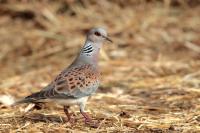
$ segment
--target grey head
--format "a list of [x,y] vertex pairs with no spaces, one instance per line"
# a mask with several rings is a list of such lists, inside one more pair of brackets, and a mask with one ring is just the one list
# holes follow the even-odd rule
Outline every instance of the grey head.
[[108,41],[112,42],[112,40],[108,38],[106,30],[102,28],[94,28],[90,30],[87,35],[85,44],[84,45],[81,50],[79,55],[74,62],[73,65],[86,64],[93,64],[97,65],[99,52],[100,48],[101,48],[104,41]]
[[101,28],[94,28],[90,30],[87,35],[87,40],[95,43],[103,43],[104,40],[107,40],[111,42],[113,41],[107,37],[107,33],[105,29]]

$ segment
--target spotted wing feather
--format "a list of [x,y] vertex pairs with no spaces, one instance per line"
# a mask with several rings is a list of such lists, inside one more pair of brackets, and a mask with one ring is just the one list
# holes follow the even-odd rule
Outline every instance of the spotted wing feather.
[[83,66],[75,67],[74,67],[68,71],[65,71],[58,76],[55,80],[55,88],[54,88],[59,94],[63,94],[71,96],[75,98],[77,98],[90,95],[92,93],[98,88],[99,82],[98,77],[99,79],[99,73],[91,66],[93,65],[81,65]]

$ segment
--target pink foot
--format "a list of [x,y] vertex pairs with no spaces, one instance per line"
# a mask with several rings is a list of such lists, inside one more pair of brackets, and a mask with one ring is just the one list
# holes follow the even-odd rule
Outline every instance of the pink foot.
[[75,123],[75,119],[71,117],[71,116],[75,115],[73,113],[69,113],[68,109],[70,108],[68,106],[64,106],[64,111],[67,117],[67,122],[68,122],[73,125]]
[[92,120],[88,115],[87,113],[83,112],[80,113],[84,116],[85,120],[85,124],[89,126],[94,128],[98,128],[99,125],[100,124],[93,121]]
[[75,121],[76,120],[72,118],[69,120],[67,121],[72,125],[74,125]]

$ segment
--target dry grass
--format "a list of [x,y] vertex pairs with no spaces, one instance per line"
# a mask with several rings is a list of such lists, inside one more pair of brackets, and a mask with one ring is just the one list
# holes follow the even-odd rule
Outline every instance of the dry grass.
[[114,42],[112,45],[105,45],[101,58],[100,64],[102,73],[102,84],[96,95],[92,96],[87,105],[87,110],[96,121],[100,121],[100,126],[96,129],[85,126],[77,107],[72,107],[70,111],[74,111],[78,122],[73,126],[65,122],[61,119],[65,116],[61,106],[48,104],[41,110],[35,110],[25,114],[21,112],[25,107],[24,105],[14,108],[0,104],[0,132],[111,132],[200,132],[200,69],[200,14],[199,16],[200,8],[197,1],[176,1],[176,3],[169,0],[162,1],[146,2],[143,0],[138,0],[134,2],[128,1],[125,4],[124,1],[79,1],[68,0],[64,1],[45,1],[39,2],[28,1],[18,2],[5,0],[5,4],[0,4],[0,70],[1,76],[0,83],[0,95],[11,95],[17,99],[39,90],[47,84],[61,70],[72,61],[84,41],[84,36],[87,30],[95,26],[105,26]]

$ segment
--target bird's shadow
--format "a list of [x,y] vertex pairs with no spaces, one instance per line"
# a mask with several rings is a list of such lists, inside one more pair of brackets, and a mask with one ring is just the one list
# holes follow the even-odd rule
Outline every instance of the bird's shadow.
[[37,113],[33,113],[35,114],[25,115],[22,117],[26,120],[27,120],[35,122],[51,122],[62,123],[66,123],[67,121],[67,119],[65,117],[53,115],[46,115]]

